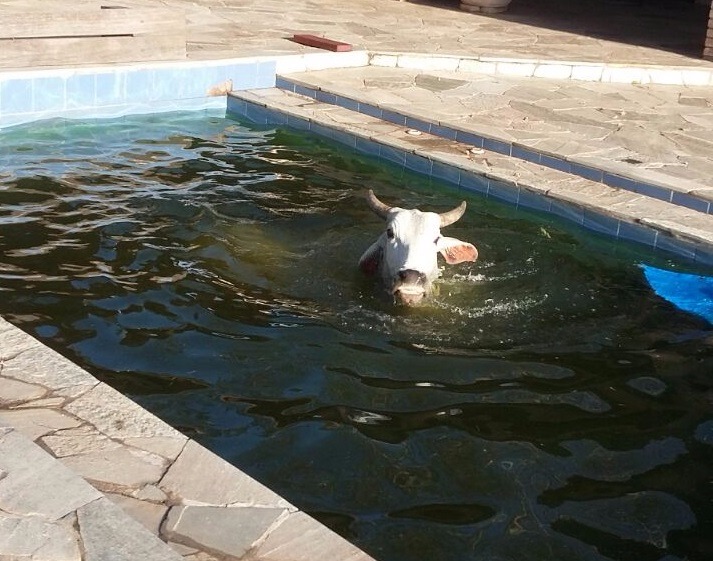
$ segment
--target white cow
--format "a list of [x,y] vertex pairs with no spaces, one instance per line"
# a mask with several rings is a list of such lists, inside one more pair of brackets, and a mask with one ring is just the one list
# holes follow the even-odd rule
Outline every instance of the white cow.
[[456,208],[444,213],[425,212],[415,209],[408,210],[397,207],[391,207],[381,202],[370,189],[367,194],[367,202],[371,209],[386,221],[386,228],[379,238],[366,251],[359,260],[359,267],[365,274],[372,275],[379,274],[387,289],[393,296],[396,302],[407,305],[412,305],[420,303],[431,289],[432,283],[439,275],[437,256],[439,251],[449,265],[469,261],[476,261],[478,254],[477,250],[472,244],[441,235],[440,228],[453,224],[464,214],[466,207],[465,200]]

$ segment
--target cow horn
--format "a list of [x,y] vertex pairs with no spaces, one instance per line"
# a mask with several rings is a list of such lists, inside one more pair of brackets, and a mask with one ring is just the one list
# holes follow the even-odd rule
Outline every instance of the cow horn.
[[463,200],[459,206],[447,212],[439,213],[440,219],[440,226],[444,227],[452,224],[458,220],[462,217],[466,209],[466,202]]
[[382,218],[387,219],[387,214],[392,207],[388,206],[377,198],[373,191],[374,190],[369,189],[367,193],[367,202],[369,206],[376,214]]

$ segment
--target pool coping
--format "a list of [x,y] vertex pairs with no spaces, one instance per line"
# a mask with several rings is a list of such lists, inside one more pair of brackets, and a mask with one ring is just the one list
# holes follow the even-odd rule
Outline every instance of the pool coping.
[[511,139],[506,135],[489,134],[480,132],[477,125],[467,128],[448,122],[424,117],[416,112],[411,112],[366,100],[356,92],[315,85],[298,75],[277,74],[276,87],[327,103],[341,106],[354,111],[376,117],[395,124],[488,150],[497,153],[538,164],[610,186],[627,190],[708,214],[713,213],[713,194],[705,190],[701,185],[689,180],[653,181],[644,173],[633,167],[628,170],[622,170],[620,165],[613,164],[608,166],[603,161],[597,164],[572,156],[563,156],[555,152],[540,149]]
[[[0,423],[15,429],[0,429],[0,440],[15,430],[63,462],[164,539],[171,542],[182,556],[202,552],[206,559],[232,555],[205,532],[220,533],[221,522],[250,525],[258,508],[262,516],[241,543],[229,545],[269,559],[281,557],[287,547],[299,554],[299,560],[340,559],[369,560],[369,556],[233,466],[209,452],[31,336],[0,318]],[[49,118],[108,118],[131,114],[214,108],[235,112],[233,91],[271,91],[278,83],[278,76],[312,70],[378,65],[417,68],[425,70],[451,69],[509,75],[593,80],[626,83],[645,80],[677,84],[713,82],[713,66],[672,68],[481,57],[438,56],[357,51],[346,53],[312,53],[296,55],[83,67],[0,71],[0,129]],[[670,251],[702,263],[713,264],[712,240],[697,240],[689,234],[677,238],[675,227],[653,218],[635,221],[599,213],[571,194],[548,190],[472,165],[445,148],[440,154],[428,153],[408,145],[403,135],[356,134],[350,127],[337,127],[320,119],[271,110],[257,96],[244,106],[244,116],[266,123],[267,119],[322,135],[433,178],[520,206],[561,216],[591,230]],[[113,463],[131,462],[137,478],[127,482]],[[200,527],[195,520],[205,515],[213,528]],[[0,507],[7,479],[0,477]],[[210,478],[194,467],[207,464]],[[86,504],[73,509],[75,521]],[[226,497],[226,489],[240,493]],[[435,132],[430,124],[426,135]]]

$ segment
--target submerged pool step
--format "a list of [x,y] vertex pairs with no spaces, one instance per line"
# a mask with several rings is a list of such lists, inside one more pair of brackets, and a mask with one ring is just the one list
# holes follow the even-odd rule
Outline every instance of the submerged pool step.
[[713,216],[558,170],[467,143],[420,131],[338,105],[278,88],[232,92],[228,97],[228,111],[259,124],[284,125],[318,134],[364,153],[382,158],[402,168],[450,183],[462,189],[498,199],[519,207],[554,214],[591,230],[617,238],[638,242],[654,248],[672,252],[701,263],[713,264]]
[[385,120],[395,124],[488,150],[500,154],[524,160],[610,186],[626,190],[707,214],[713,214],[713,190],[704,188],[692,181],[682,179],[673,184],[651,179],[657,175],[655,171],[638,169],[632,164],[617,162],[601,163],[598,167],[587,161],[579,161],[577,157],[565,157],[510,140],[507,135],[499,136],[490,129],[487,134],[478,125],[477,121],[469,122],[466,130],[461,123],[440,121],[409,113],[402,106],[376,102],[363,92],[346,88],[338,90],[322,81],[312,73],[307,76],[278,76],[275,84],[278,88]]

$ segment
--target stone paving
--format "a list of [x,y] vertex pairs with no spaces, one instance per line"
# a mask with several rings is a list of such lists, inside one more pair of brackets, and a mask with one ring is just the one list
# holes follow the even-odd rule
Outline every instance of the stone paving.
[[[347,3],[330,0],[293,1],[287,0],[161,0],[160,5],[185,12],[187,20],[188,58],[207,59],[297,54],[313,50],[288,40],[296,33],[312,33],[352,44],[355,48],[378,52],[417,53],[575,61],[676,66],[713,67],[713,62],[709,63],[690,57],[691,51],[703,52],[695,45],[686,45],[678,51],[651,47],[667,37],[670,42],[694,41],[705,33],[705,6],[700,6],[700,34],[696,32],[694,7],[680,4],[677,14],[655,14],[655,8],[648,8],[645,21],[639,12],[632,14],[611,1],[598,9],[583,9],[594,2],[576,2],[581,18],[567,22],[567,15],[572,13],[573,3],[562,0],[548,0],[547,8],[543,8],[541,0],[514,0],[507,12],[496,18],[464,12],[457,9],[458,0],[420,0],[413,2],[390,0],[353,0]],[[27,10],[68,9],[62,0],[0,0],[0,8]],[[617,33],[638,38],[645,32],[640,28],[652,29],[652,39],[643,42],[644,46],[618,41]],[[109,4],[130,7],[156,7],[156,0],[126,0]],[[102,5],[98,0],[79,0],[72,3],[72,9]],[[556,15],[548,19],[547,11]]]
[[167,425],[108,386],[4,320],[0,319],[0,559],[48,561],[140,560],[144,561],[250,559],[290,561],[370,560],[368,556],[302,512],[275,493]]
[[[567,157],[576,157],[710,198],[713,109],[711,86],[685,82],[667,85],[576,82],[561,69],[578,65],[587,72],[598,65],[617,81],[649,82],[652,76],[711,76],[713,63],[695,58],[695,37],[675,30],[690,28],[690,21],[659,15],[654,31],[639,45],[616,40],[617,29],[628,35],[633,25],[611,11],[593,13],[575,26],[562,17],[549,21],[542,13],[556,9],[556,0],[549,0],[545,10],[538,0],[514,0],[511,10],[499,18],[459,12],[454,1],[354,0],[348,3],[331,0],[163,0],[161,4],[187,14],[189,60],[305,54],[316,51],[288,40],[294,33],[312,33],[343,41],[382,57],[382,67],[305,73],[299,78],[317,88],[331,89],[387,107],[413,113]],[[365,560],[370,558],[265,487],[168,426],[38,341],[0,319],[0,559],[66,560],[165,559]],[[619,219],[673,229],[694,242],[713,240],[712,217],[499,154],[465,150],[462,145],[425,135],[419,140],[393,124],[372,121],[277,90],[244,94],[257,103],[279,105],[295,114],[420,153],[446,163],[585,206],[596,203]],[[0,0],[0,9],[41,10],[67,8],[60,0]],[[466,74],[439,66],[447,59],[476,61],[481,72]],[[533,67],[529,75],[504,75],[484,68],[496,61],[518,72]],[[384,60],[399,60],[399,53],[407,53],[419,66],[410,68],[384,66]],[[127,0],[123,6],[156,6],[155,0]],[[100,5],[90,0],[71,3],[73,8]],[[544,81],[535,63],[541,63],[550,80]],[[634,66],[635,77],[621,73]]]
[[410,116],[425,116],[440,125],[478,134],[506,143],[514,143],[541,153],[682,193],[690,193],[710,201],[713,195],[713,87],[648,84],[615,84],[596,81],[560,80],[549,78],[504,76],[463,71],[427,70],[372,65],[357,69],[338,69],[301,73],[291,77],[304,85]]

